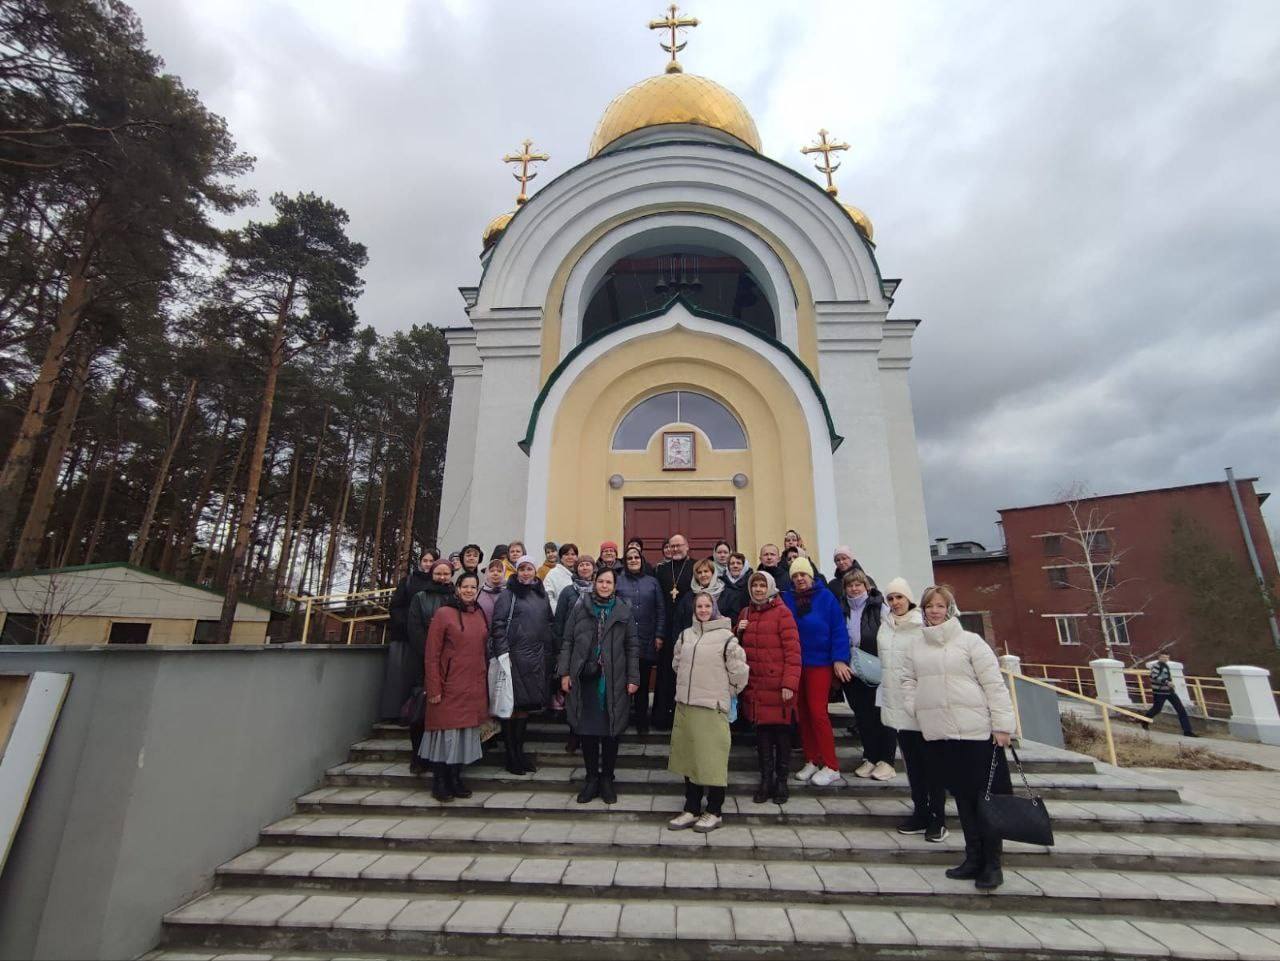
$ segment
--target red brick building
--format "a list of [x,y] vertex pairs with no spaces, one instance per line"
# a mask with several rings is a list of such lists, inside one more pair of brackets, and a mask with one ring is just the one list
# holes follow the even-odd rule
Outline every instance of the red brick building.
[[[1226,653],[1214,664],[1200,663],[1188,637],[1185,590],[1166,581],[1166,566],[1176,517],[1189,518],[1215,547],[1234,558],[1244,572],[1252,569],[1228,482],[1224,481],[1105,496],[998,511],[1006,546],[990,552],[972,541],[950,545],[941,538],[933,549],[935,582],[952,586],[968,627],[983,634],[999,652],[1018,654],[1025,662],[1080,664],[1105,654],[1108,639],[1115,657],[1123,660],[1145,657],[1169,644],[1174,658],[1188,660],[1188,672],[1205,672],[1231,660]],[[1256,477],[1236,480],[1251,537],[1268,585],[1280,586],[1275,553],[1260,508],[1268,495],[1255,490]],[[1099,616],[1094,584],[1103,594],[1107,625]]]

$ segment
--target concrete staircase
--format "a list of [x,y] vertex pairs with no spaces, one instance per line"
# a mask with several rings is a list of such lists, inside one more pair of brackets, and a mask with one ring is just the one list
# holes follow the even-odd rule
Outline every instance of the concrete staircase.
[[[962,848],[958,827],[943,845],[893,831],[908,810],[905,777],[882,783],[856,780],[824,790],[796,787],[786,807],[752,804],[754,753],[750,735],[735,738],[724,828],[707,835],[665,830],[665,822],[682,806],[680,779],[666,771],[666,735],[627,736],[619,756],[617,805],[575,803],[581,760],[564,752],[564,728],[532,723],[528,749],[537,753],[538,773],[520,778],[502,771],[500,745],[466,773],[474,797],[440,806],[408,768],[408,741],[402,731],[382,726],[352,749],[349,762],[327,771],[321,787],[297,799],[295,815],[263,828],[258,846],[218,868],[215,890],[168,915],[156,958],[402,956],[678,959],[707,957],[866,958],[936,957],[1076,959],[1156,957],[1280,959],[1280,819],[1246,819],[1182,802],[1176,790],[1140,774],[1112,769],[1070,752],[1029,744],[1020,753],[1055,819],[1055,848],[1007,844],[1004,887],[989,895],[943,876]],[[859,753],[852,738],[843,737],[839,753],[851,770]]]

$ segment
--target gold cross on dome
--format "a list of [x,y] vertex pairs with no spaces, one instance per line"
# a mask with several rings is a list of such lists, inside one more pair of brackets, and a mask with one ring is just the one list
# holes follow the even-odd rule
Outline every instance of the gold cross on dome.
[[548,161],[550,156],[545,153],[531,153],[532,139],[524,139],[520,154],[507,154],[502,159],[504,163],[520,163],[520,172],[513,172],[513,177],[520,182],[520,193],[516,201],[517,205],[523,205],[528,199],[526,191],[527,183],[536,177],[536,172],[530,170],[530,163]]
[[674,3],[669,6],[667,16],[663,19],[650,21],[648,27],[652,30],[670,30],[670,43],[660,41],[660,46],[672,56],[666,67],[666,73],[680,73],[683,69],[677,59],[677,53],[685,48],[687,42],[678,42],[678,30],[687,27],[695,27],[699,25],[699,19],[692,17],[678,17],[678,6]]
[[801,152],[805,154],[822,154],[822,160],[815,159],[816,170],[825,174],[827,182],[826,192],[833,196],[837,195],[838,189],[834,184],[832,175],[840,166],[839,162],[832,164],[831,159],[831,154],[851,149],[847,143],[828,141],[829,133],[825,128],[819,130],[817,140],[814,144],[801,148]]

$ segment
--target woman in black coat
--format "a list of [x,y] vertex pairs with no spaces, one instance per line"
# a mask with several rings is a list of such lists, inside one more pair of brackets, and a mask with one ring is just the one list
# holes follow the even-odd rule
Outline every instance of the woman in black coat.
[[515,574],[509,579],[507,589],[496,602],[489,636],[488,655],[490,659],[509,654],[514,697],[514,710],[511,718],[502,722],[506,752],[506,770],[514,774],[532,773],[537,769],[531,757],[523,752],[529,713],[547,707],[550,677],[548,668],[553,649],[552,619],[550,607],[543,584],[536,576],[538,560],[526,555],[518,560]]
[[420,687],[422,671],[418,669],[421,665],[412,661],[412,653],[408,648],[408,614],[413,597],[432,582],[431,570],[440,555],[429,549],[421,555],[417,569],[411,571],[399,582],[388,603],[388,655],[386,661],[384,682],[380,703],[380,718],[386,721],[395,721],[399,719],[401,708],[415,683]]
[[[405,649],[407,653],[402,670],[410,685],[410,691],[425,688],[425,656],[427,632],[434,614],[455,596],[451,567],[447,561],[437,561],[431,566],[430,580],[424,588],[413,595],[407,613],[405,633]],[[413,752],[410,762],[411,773],[425,773],[428,764],[418,754],[425,729],[425,701],[422,715],[409,719],[409,733]]]
[[658,659],[657,639],[665,635],[666,605],[662,590],[655,577],[643,571],[644,559],[639,547],[632,546],[627,548],[624,559],[625,570],[617,580],[616,594],[630,606],[636,626],[640,649],[640,675],[639,688],[634,696],[632,714],[639,734],[647,734],[649,727],[649,707],[650,679]]

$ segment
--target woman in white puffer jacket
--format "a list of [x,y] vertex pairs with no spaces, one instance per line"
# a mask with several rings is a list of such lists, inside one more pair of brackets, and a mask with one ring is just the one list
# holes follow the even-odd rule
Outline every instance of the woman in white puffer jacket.
[[947,588],[934,586],[923,592],[924,625],[921,635],[906,651],[901,663],[901,682],[904,706],[917,720],[933,766],[955,798],[965,839],[965,860],[945,873],[952,879],[973,879],[980,890],[994,889],[1002,883],[1000,838],[983,834],[978,816],[978,801],[985,794],[993,763],[996,769],[991,793],[1012,792],[1005,752],[1015,728],[1012,702],[995,654],[982,637],[964,630],[958,620],[954,596]]

